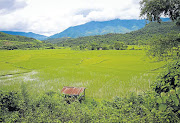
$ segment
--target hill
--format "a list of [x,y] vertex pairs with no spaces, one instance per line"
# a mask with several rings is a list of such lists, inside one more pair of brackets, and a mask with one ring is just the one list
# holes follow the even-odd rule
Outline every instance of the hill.
[[148,24],[145,27],[136,31],[133,31],[129,33],[123,34],[112,34],[112,33],[104,35],[89,36],[76,38],[74,39],[71,38],[63,40],[61,39],[53,39],[47,41],[53,43],[57,43],[60,46],[78,46],[83,45],[85,46],[94,44],[97,45],[114,45],[115,42],[123,42],[128,45],[135,45],[142,44],[146,44],[148,40],[149,40],[154,36],[167,35],[165,34],[172,32],[170,31],[174,31],[176,33],[180,33],[180,28],[173,22],[162,22],[161,24],[153,22]]
[[[100,35],[111,33],[125,33],[137,30],[142,28],[146,25],[147,21],[145,20],[126,20],[114,19],[116,20],[104,21],[100,22],[96,21],[89,22],[85,24],[72,27],[69,28],[60,33],[54,35],[49,37],[50,38],[56,38],[69,37],[74,38],[87,36]],[[161,19],[164,21],[168,21],[170,19],[166,18]]]
[[7,31],[0,31],[2,32],[13,35],[18,35],[27,37],[34,38],[38,40],[44,40],[48,37],[46,36],[37,34],[30,32],[26,33],[28,32],[21,32]]
[[6,49],[10,50],[17,49],[34,48],[38,48],[41,47],[42,43],[42,42],[33,38],[32,38],[21,36],[12,35],[1,32],[0,33],[0,49]]

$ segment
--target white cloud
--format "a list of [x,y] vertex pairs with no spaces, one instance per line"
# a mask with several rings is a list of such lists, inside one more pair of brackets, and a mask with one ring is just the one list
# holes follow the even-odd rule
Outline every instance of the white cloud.
[[[6,30],[32,32],[40,34],[49,35],[55,34],[60,32],[71,26],[75,26],[81,24],[91,21],[102,21],[116,19],[116,18],[123,19],[139,19],[139,1],[141,0],[0,0],[0,9],[4,4],[4,6],[0,11],[0,30]],[[5,1],[10,1],[6,3]],[[12,2],[11,5],[9,2]]]
[[26,7],[27,5],[26,1],[20,0],[0,0],[0,14],[6,14],[19,9]]

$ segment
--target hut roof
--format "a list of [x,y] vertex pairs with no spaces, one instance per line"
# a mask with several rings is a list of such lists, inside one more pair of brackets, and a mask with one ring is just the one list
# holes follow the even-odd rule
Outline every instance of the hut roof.
[[87,88],[81,87],[70,87],[64,86],[62,90],[61,89],[61,93],[69,95],[78,95],[83,92],[85,92],[83,91]]

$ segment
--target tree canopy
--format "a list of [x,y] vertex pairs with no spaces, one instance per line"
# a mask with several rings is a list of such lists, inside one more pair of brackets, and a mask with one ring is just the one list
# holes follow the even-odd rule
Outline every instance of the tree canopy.
[[150,21],[154,21],[161,22],[161,19],[160,18],[162,15],[167,16],[172,20],[178,22],[175,24],[180,25],[180,0],[142,0],[140,3],[141,7],[141,11],[140,15],[141,17],[145,16],[146,19]]

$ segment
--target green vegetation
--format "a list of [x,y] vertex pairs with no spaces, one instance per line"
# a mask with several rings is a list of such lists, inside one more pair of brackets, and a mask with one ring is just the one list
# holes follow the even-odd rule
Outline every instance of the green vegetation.
[[1,97],[0,101],[5,105],[1,105],[1,121],[4,122],[179,122],[178,114],[172,111],[171,107],[158,106],[158,97],[153,93],[148,93],[142,96],[137,96],[133,95],[127,98],[116,98],[111,101],[103,101],[99,103],[93,100],[86,102],[81,103],[77,102],[74,102],[70,104],[66,104],[63,100],[59,94],[50,92],[42,95],[34,101],[33,101],[28,98],[31,101],[26,101],[23,97],[24,93],[15,93],[11,92],[7,93],[1,92]]
[[180,25],[180,0],[143,0],[140,2],[141,8],[141,12],[140,16],[145,16],[146,19],[150,21],[154,21],[161,22],[161,15],[168,16],[171,20],[176,21],[176,24],[179,25]]
[[[42,42],[32,38],[26,38],[28,37],[9,35],[1,32],[0,35],[0,49],[6,49],[10,50],[15,49],[54,49],[60,47],[70,47],[75,50],[86,50],[84,49],[93,50],[100,50],[98,49],[106,50],[110,50],[114,49],[119,50],[124,50],[128,48],[127,45],[139,45],[139,46],[151,44],[156,40],[153,39],[159,39],[163,37],[169,33],[176,35],[178,35],[180,31],[180,29],[175,23],[171,22],[163,22],[160,24],[154,23],[150,23],[148,24],[143,28],[139,30],[124,34],[111,34],[92,36],[83,37],[72,39],[74,38],[68,38],[50,39]],[[117,44],[122,44],[120,45],[117,48]]]
[[[122,34],[110,34],[99,36],[92,36],[73,39],[69,38],[57,39],[53,41],[59,46],[70,47],[77,50],[69,50],[71,48],[50,50],[13,50],[15,51],[0,50],[0,122],[138,122],[180,122],[180,63],[179,58],[180,46],[180,29],[176,24],[179,24],[179,0],[141,0],[141,16],[144,16],[151,21],[160,21],[159,15],[163,14],[167,15],[177,23],[170,22],[166,22],[159,25],[155,23],[150,23],[144,28],[130,33]],[[54,45],[50,43],[44,43],[31,38],[8,35],[0,32],[0,37],[1,49],[19,49],[28,48],[29,42],[34,47],[41,45],[40,48],[45,46],[50,49],[54,49]],[[86,100],[80,103],[78,100],[73,101],[68,104],[60,93],[62,86],[70,86],[87,87]],[[151,59],[147,58],[145,48],[148,53]],[[131,50],[133,49],[142,49],[140,50]],[[115,50],[107,50],[109,49],[117,49]],[[12,48],[7,46],[13,46]]]
[[[0,96],[0,122],[178,122],[180,119],[180,70],[180,62],[176,61],[166,66],[166,63],[179,58],[179,29],[173,22],[166,22],[159,26],[155,23],[151,23],[141,30],[125,34],[111,34],[100,36],[83,37],[75,39],[65,38],[60,41],[58,45],[68,46],[72,49],[79,49],[77,50],[70,50],[70,48],[62,49],[54,49],[55,44],[41,42],[34,39],[15,37],[11,37],[11,35],[2,36],[3,47],[9,46],[12,42],[13,46],[20,45],[17,49],[28,49],[27,44],[33,43],[36,49],[47,47],[50,50],[15,50],[11,51],[3,50],[0,51]],[[77,101],[67,104],[60,92],[63,86],[81,86],[87,88],[86,95],[86,100],[81,103]],[[167,61],[161,61],[157,62],[156,59],[150,60],[144,50],[147,49],[150,57],[166,58]],[[173,32],[161,31],[160,30],[169,29]],[[156,79],[158,72],[163,73]],[[89,41],[84,45],[85,40]],[[127,48],[128,40],[130,45]],[[66,45],[67,41],[70,45]],[[142,49],[140,50],[132,50],[134,49]],[[110,49],[117,49],[115,50],[108,50]]]
[[172,64],[170,64],[166,72],[159,76],[159,78],[154,85],[154,90],[147,91],[143,94],[139,95],[132,93],[125,97],[116,97],[110,101],[105,101],[105,100],[98,102],[92,99],[85,100],[84,102],[80,103],[77,101],[67,104],[58,92],[51,91],[47,91],[43,93],[34,99],[30,98],[29,94],[33,91],[27,89],[28,83],[21,83],[20,91],[16,92],[9,91],[9,92],[0,91],[0,121],[3,122],[178,122],[180,119],[180,114],[179,110],[180,104],[180,80],[179,78],[180,62],[175,62]]
[[[178,122],[180,119],[180,78],[179,45],[179,29],[173,22],[165,22],[160,26],[155,23],[151,23],[141,30],[125,34],[111,34],[100,36],[81,37],[76,39],[66,38],[62,39],[57,45],[62,46],[68,46],[72,48],[60,49],[54,49],[55,44],[41,42],[36,40],[23,37],[11,37],[11,35],[2,36],[1,45],[1,49],[8,49],[3,47],[12,45],[14,46],[18,45],[18,49],[32,49],[25,44],[35,44],[35,48],[49,48],[49,50],[16,50],[10,51],[4,50],[0,50],[0,96],[0,122]],[[87,87],[86,100],[81,103],[76,100],[70,104],[67,104],[60,92],[63,86],[70,86]],[[144,49],[147,49],[149,57],[157,57],[162,60],[157,62],[156,59],[149,59]],[[159,30],[169,29],[174,30],[171,32]],[[156,77],[160,71],[162,73],[156,80]],[[166,63],[177,60],[167,66]],[[132,50],[134,49],[142,49],[140,50]],[[166,61],[162,61],[165,57]],[[79,49],[77,50],[70,50],[72,49]],[[17,49],[13,47],[12,49]]]
[[153,57],[157,57],[159,60],[166,59],[170,59],[168,58],[175,59],[179,59],[180,55],[179,52],[180,54],[180,34],[173,33],[169,34],[171,33],[168,34],[164,36],[154,37],[153,36],[152,41],[149,42],[149,47],[148,52],[147,52],[149,56]]
[[[180,70],[180,62],[178,61],[172,63],[166,68],[166,61],[157,62],[148,59],[144,50],[119,50],[123,47],[130,49],[138,48],[140,46],[132,45],[127,48],[123,42],[117,42],[113,45],[116,50],[103,50],[99,51],[62,49],[48,50],[19,50],[9,51],[1,50],[0,53],[0,85],[0,121],[3,122],[178,122],[180,119]],[[155,38],[149,48],[151,51],[155,46],[156,51],[161,55],[172,50],[178,51],[170,53],[175,55],[179,52],[179,39],[178,34],[174,33],[164,36]],[[87,88],[86,95],[86,100],[81,103],[77,101],[67,104],[63,97],[61,96],[60,91],[63,86],[82,86]],[[158,72],[162,72],[162,74],[156,79]],[[167,45],[162,45],[161,41],[164,41]],[[95,48],[97,45],[91,45]],[[174,58],[174,55],[169,56]]]
[[8,34],[1,32],[0,33],[0,40],[5,40],[14,41],[27,42],[39,42],[35,39],[33,38],[23,37],[25,36],[20,36],[16,35],[18,36]]

